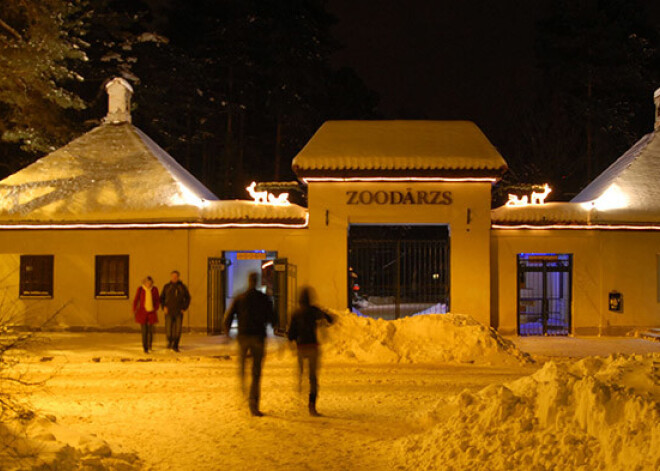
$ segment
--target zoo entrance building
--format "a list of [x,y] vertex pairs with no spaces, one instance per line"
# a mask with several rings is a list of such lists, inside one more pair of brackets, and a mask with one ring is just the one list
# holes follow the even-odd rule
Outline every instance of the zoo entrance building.
[[40,326],[49,315],[65,305],[53,322],[62,329],[120,329],[133,327],[130,298],[145,275],[151,275],[161,287],[172,269],[178,269],[191,290],[192,302],[183,322],[191,329],[219,333],[225,307],[244,287],[247,272],[261,271],[263,288],[273,296],[282,331],[295,304],[298,285],[314,285],[321,305],[336,309],[349,309],[366,316],[390,319],[418,314],[451,312],[467,314],[507,335],[622,335],[634,330],[660,326],[660,90],[655,92],[656,116],[654,131],[642,138],[570,202],[543,203],[543,194],[525,204],[520,201],[491,210],[491,189],[507,169],[506,162],[475,124],[461,121],[332,121],[324,123],[293,161],[293,170],[306,190],[308,208],[288,203],[285,197],[251,189],[253,200],[220,200],[130,121],[131,86],[121,78],[108,82],[109,112],[101,125],[0,182],[0,295],[17,323]]

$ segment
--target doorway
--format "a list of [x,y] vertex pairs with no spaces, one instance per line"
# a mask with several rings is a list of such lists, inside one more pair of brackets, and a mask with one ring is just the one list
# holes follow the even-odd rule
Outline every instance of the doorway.
[[349,308],[357,314],[375,318],[390,319],[428,313],[446,313],[449,309],[449,228],[445,225],[351,225],[349,229],[348,246],[349,286]]
[[564,336],[569,334],[571,330],[572,274],[572,254],[530,254],[518,254],[518,335],[525,336],[539,335],[554,336]]
[[223,320],[226,309],[230,306],[235,297],[246,290],[248,274],[254,272],[260,273],[260,281],[259,290],[271,297],[276,316],[276,325],[273,326],[276,333],[283,333],[286,329],[290,312],[296,299],[297,282],[296,277],[296,267],[288,263],[287,259],[279,259],[276,251],[256,250],[245,250],[241,251],[223,251],[221,257],[208,257],[207,280],[207,332],[210,336],[222,333],[224,329]]

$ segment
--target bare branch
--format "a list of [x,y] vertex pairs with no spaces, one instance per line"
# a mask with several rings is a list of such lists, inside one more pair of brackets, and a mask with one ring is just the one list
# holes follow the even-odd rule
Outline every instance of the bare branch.
[[23,37],[19,34],[17,30],[16,30],[8,24],[1,19],[0,20],[0,27],[12,35],[13,37],[19,41],[23,41]]

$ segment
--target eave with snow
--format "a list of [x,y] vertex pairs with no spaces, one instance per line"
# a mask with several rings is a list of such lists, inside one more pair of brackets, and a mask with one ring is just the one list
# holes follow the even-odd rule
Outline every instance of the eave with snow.
[[305,181],[485,181],[493,182],[499,179],[507,168],[506,162],[474,123],[465,121],[395,121],[326,121],[293,160],[292,166],[298,177]]

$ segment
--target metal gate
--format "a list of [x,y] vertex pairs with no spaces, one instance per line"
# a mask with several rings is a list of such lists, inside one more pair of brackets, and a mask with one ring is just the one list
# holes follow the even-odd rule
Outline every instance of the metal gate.
[[572,267],[572,254],[518,254],[518,334],[523,336],[530,335],[568,335],[571,330]]
[[282,335],[287,332],[290,318],[295,308],[297,301],[297,272],[296,265],[290,264],[286,258],[283,258],[274,260],[274,285],[273,289],[274,305],[277,323],[274,327],[274,333]]
[[207,279],[207,333],[210,335],[217,335],[222,333],[223,327],[223,318],[225,310],[225,285],[226,261],[224,257],[221,258],[208,258]]
[[449,235],[447,226],[358,226],[350,226],[349,241],[349,290],[350,308],[354,311],[367,316],[388,319],[393,319],[423,313],[444,313],[449,309]]

